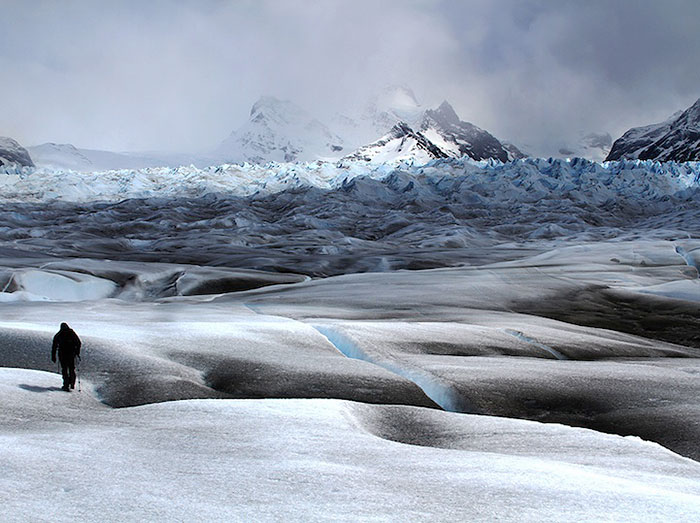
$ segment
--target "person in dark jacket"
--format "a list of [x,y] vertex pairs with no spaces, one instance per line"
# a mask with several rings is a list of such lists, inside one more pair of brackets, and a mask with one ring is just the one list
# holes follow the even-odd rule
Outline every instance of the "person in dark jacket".
[[61,323],[59,332],[53,337],[52,352],[52,361],[56,363],[56,353],[58,350],[58,358],[62,369],[63,385],[62,390],[69,391],[75,387],[76,376],[75,367],[75,358],[80,359],[80,355],[81,341],[75,332],[65,323]]

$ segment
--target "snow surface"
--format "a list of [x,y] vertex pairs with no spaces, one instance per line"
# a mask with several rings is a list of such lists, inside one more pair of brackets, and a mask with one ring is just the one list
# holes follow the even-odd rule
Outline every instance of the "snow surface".
[[[588,519],[593,513],[612,519],[630,520],[630,514],[645,514],[646,520],[693,520],[700,515],[699,465],[636,438],[621,438],[569,427],[498,418],[463,416],[407,407],[372,406],[335,400],[191,400],[110,411],[94,399],[87,384],[84,393],[67,396],[54,388],[55,379],[49,374],[34,371],[7,369],[0,371],[3,463],[5,468],[0,495],[6,521],[98,519],[107,520],[319,520],[408,519],[417,521],[493,519],[536,520],[546,513],[551,520]],[[421,443],[409,445],[393,440],[393,430],[403,434],[402,425],[413,426]],[[556,457],[549,455],[552,447],[564,449]]]
[[351,164],[358,161],[370,162],[375,165],[388,165],[409,162],[413,164],[423,165],[437,158],[443,158],[448,156],[424,135],[411,129],[405,122],[399,122],[385,135],[376,141],[358,149],[341,160],[341,164]]
[[[525,160],[506,164],[449,159],[421,165],[312,164],[226,165],[216,168],[147,169],[96,173],[10,168],[0,175],[0,456],[0,497],[4,520],[256,520],[569,521],[573,520],[696,521],[700,516],[700,381],[697,164]],[[65,393],[50,354],[51,338],[64,320],[83,338],[80,392]]]
[[[51,376],[33,371],[3,370],[2,377],[4,461],[9,471],[21,472],[20,480],[6,485],[0,494],[8,521],[32,519],[73,520],[77,518],[130,519],[278,520],[399,519],[536,519],[545,512],[552,519],[584,519],[595,513],[614,519],[628,519],[631,513],[646,513],[647,520],[692,519],[699,515],[698,466],[642,441],[601,435],[585,430],[498,418],[466,417],[405,407],[373,407],[334,400],[187,401],[110,411],[92,399],[89,393],[67,397],[53,390]],[[423,445],[412,446],[392,441],[390,431],[405,423],[426,431]],[[552,445],[567,449],[555,459],[546,457]],[[43,490],[30,487],[44,484],[48,475],[51,481]],[[429,438],[442,438],[431,445]]]
[[5,291],[12,285],[15,292],[0,292],[0,301],[13,301],[18,299],[29,300],[46,300],[72,301],[93,300],[110,297],[118,286],[112,281],[74,272],[35,270],[30,269],[14,272],[5,285]]

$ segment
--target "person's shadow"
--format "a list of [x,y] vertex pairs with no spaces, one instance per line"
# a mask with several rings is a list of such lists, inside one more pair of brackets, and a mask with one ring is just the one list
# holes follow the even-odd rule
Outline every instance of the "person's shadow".
[[31,392],[35,392],[39,393],[55,391],[60,391],[63,390],[59,387],[51,386],[53,387],[44,387],[25,384],[20,384],[19,386],[20,388]]

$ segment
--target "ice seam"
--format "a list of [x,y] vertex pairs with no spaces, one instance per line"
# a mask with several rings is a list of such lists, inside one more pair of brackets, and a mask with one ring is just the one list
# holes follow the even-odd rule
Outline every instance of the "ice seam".
[[426,372],[404,368],[392,362],[375,360],[364,352],[356,343],[334,329],[323,326],[311,325],[340,352],[347,357],[364,361],[378,366],[412,382],[422,390],[427,396],[444,410],[452,412],[472,412],[473,409],[465,410],[465,401],[451,386],[446,384],[434,376]]

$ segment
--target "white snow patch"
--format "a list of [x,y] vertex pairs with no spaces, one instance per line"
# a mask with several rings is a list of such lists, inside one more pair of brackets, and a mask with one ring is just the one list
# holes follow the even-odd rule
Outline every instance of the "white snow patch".
[[0,302],[23,301],[64,301],[69,302],[74,301],[97,300],[109,297],[116,291],[117,285],[112,281],[81,273],[35,270],[24,270],[13,273],[12,278],[20,290],[11,293],[5,292],[0,293]]

